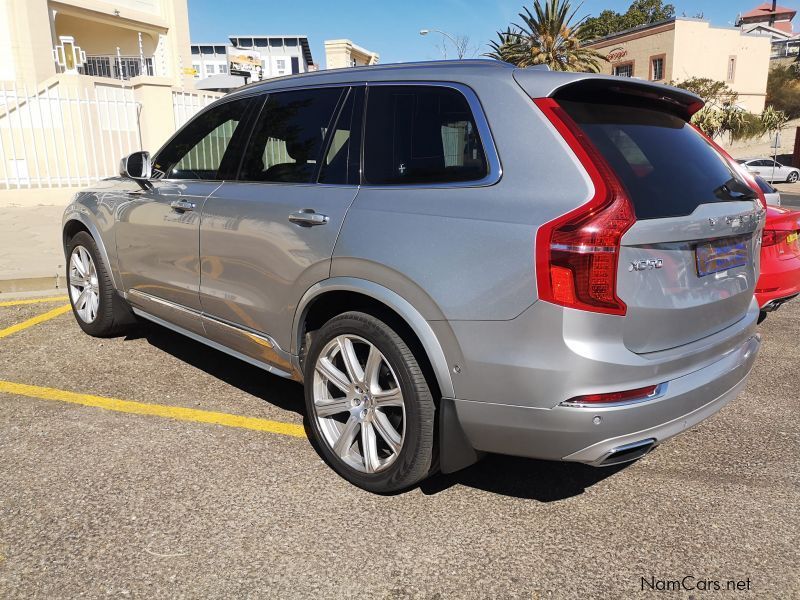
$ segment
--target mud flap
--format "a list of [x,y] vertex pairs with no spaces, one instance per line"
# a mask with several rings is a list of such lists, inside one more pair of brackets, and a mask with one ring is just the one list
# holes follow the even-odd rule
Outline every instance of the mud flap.
[[443,398],[439,408],[439,449],[440,471],[445,474],[454,472],[466,468],[476,462],[484,455],[472,447],[461,426],[458,418],[453,399]]

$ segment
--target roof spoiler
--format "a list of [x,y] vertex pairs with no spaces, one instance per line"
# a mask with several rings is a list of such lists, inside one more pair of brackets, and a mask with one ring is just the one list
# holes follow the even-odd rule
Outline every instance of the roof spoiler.
[[682,89],[658,83],[654,83],[623,77],[536,70],[518,69],[514,72],[515,81],[533,98],[551,97],[560,100],[567,100],[587,102],[599,102],[649,107],[668,112],[688,121],[694,114],[704,106],[704,102],[699,96]]

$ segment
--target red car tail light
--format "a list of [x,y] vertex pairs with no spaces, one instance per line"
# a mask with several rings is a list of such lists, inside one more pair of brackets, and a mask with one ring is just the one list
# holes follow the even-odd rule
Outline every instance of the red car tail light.
[[574,397],[562,403],[565,405],[596,405],[620,403],[620,402],[641,401],[655,398],[659,393],[661,386],[654,385],[646,387],[623,391],[606,393],[591,394]]
[[768,230],[764,230],[762,236],[762,246],[766,247],[776,245],[781,243],[787,239],[790,234],[795,232],[784,231]]
[[594,187],[594,195],[586,204],[542,226],[536,235],[536,262],[538,295],[540,299],[569,308],[624,316],[627,307],[616,294],[617,272],[622,235],[636,222],[633,207],[621,183],[601,154],[570,116],[551,97],[533,100],[570,147],[588,174]]

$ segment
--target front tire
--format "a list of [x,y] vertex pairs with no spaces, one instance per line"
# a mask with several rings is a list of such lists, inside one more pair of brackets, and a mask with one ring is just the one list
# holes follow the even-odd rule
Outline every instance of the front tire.
[[67,262],[66,269],[67,282],[70,301],[75,319],[84,332],[95,337],[109,337],[121,334],[135,319],[129,306],[118,295],[114,289],[108,267],[104,262],[94,239],[84,230],[75,235],[67,242],[66,249]]
[[365,313],[348,312],[331,319],[315,335],[304,363],[306,409],[313,440],[319,452],[334,470],[354,485],[375,493],[391,493],[411,487],[427,476],[433,461],[434,416],[435,410],[432,394],[416,358],[402,338],[383,321]]
[[793,183],[797,182],[800,177],[800,176],[797,171],[791,171],[787,178],[787,182],[789,183]]

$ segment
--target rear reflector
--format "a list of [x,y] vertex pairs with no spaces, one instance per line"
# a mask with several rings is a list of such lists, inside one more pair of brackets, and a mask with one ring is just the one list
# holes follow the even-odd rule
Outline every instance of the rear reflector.
[[658,395],[660,386],[656,385],[624,391],[583,395],[572,398],[562,403],[564,405],[595,405],[612,404],[624,402],[641,401],[651,399]]
[[571,117],[551,97],[533,100],[572,150],[591,179],[595,194],[586,204],[542,226],[536,236],[536,263],[538,295],[541,300],[580,310],[618,315],[626,315],[626,304],[616,294],[618,262],[622,235],[636,222],[633,207],[619,180],[601,154]]

